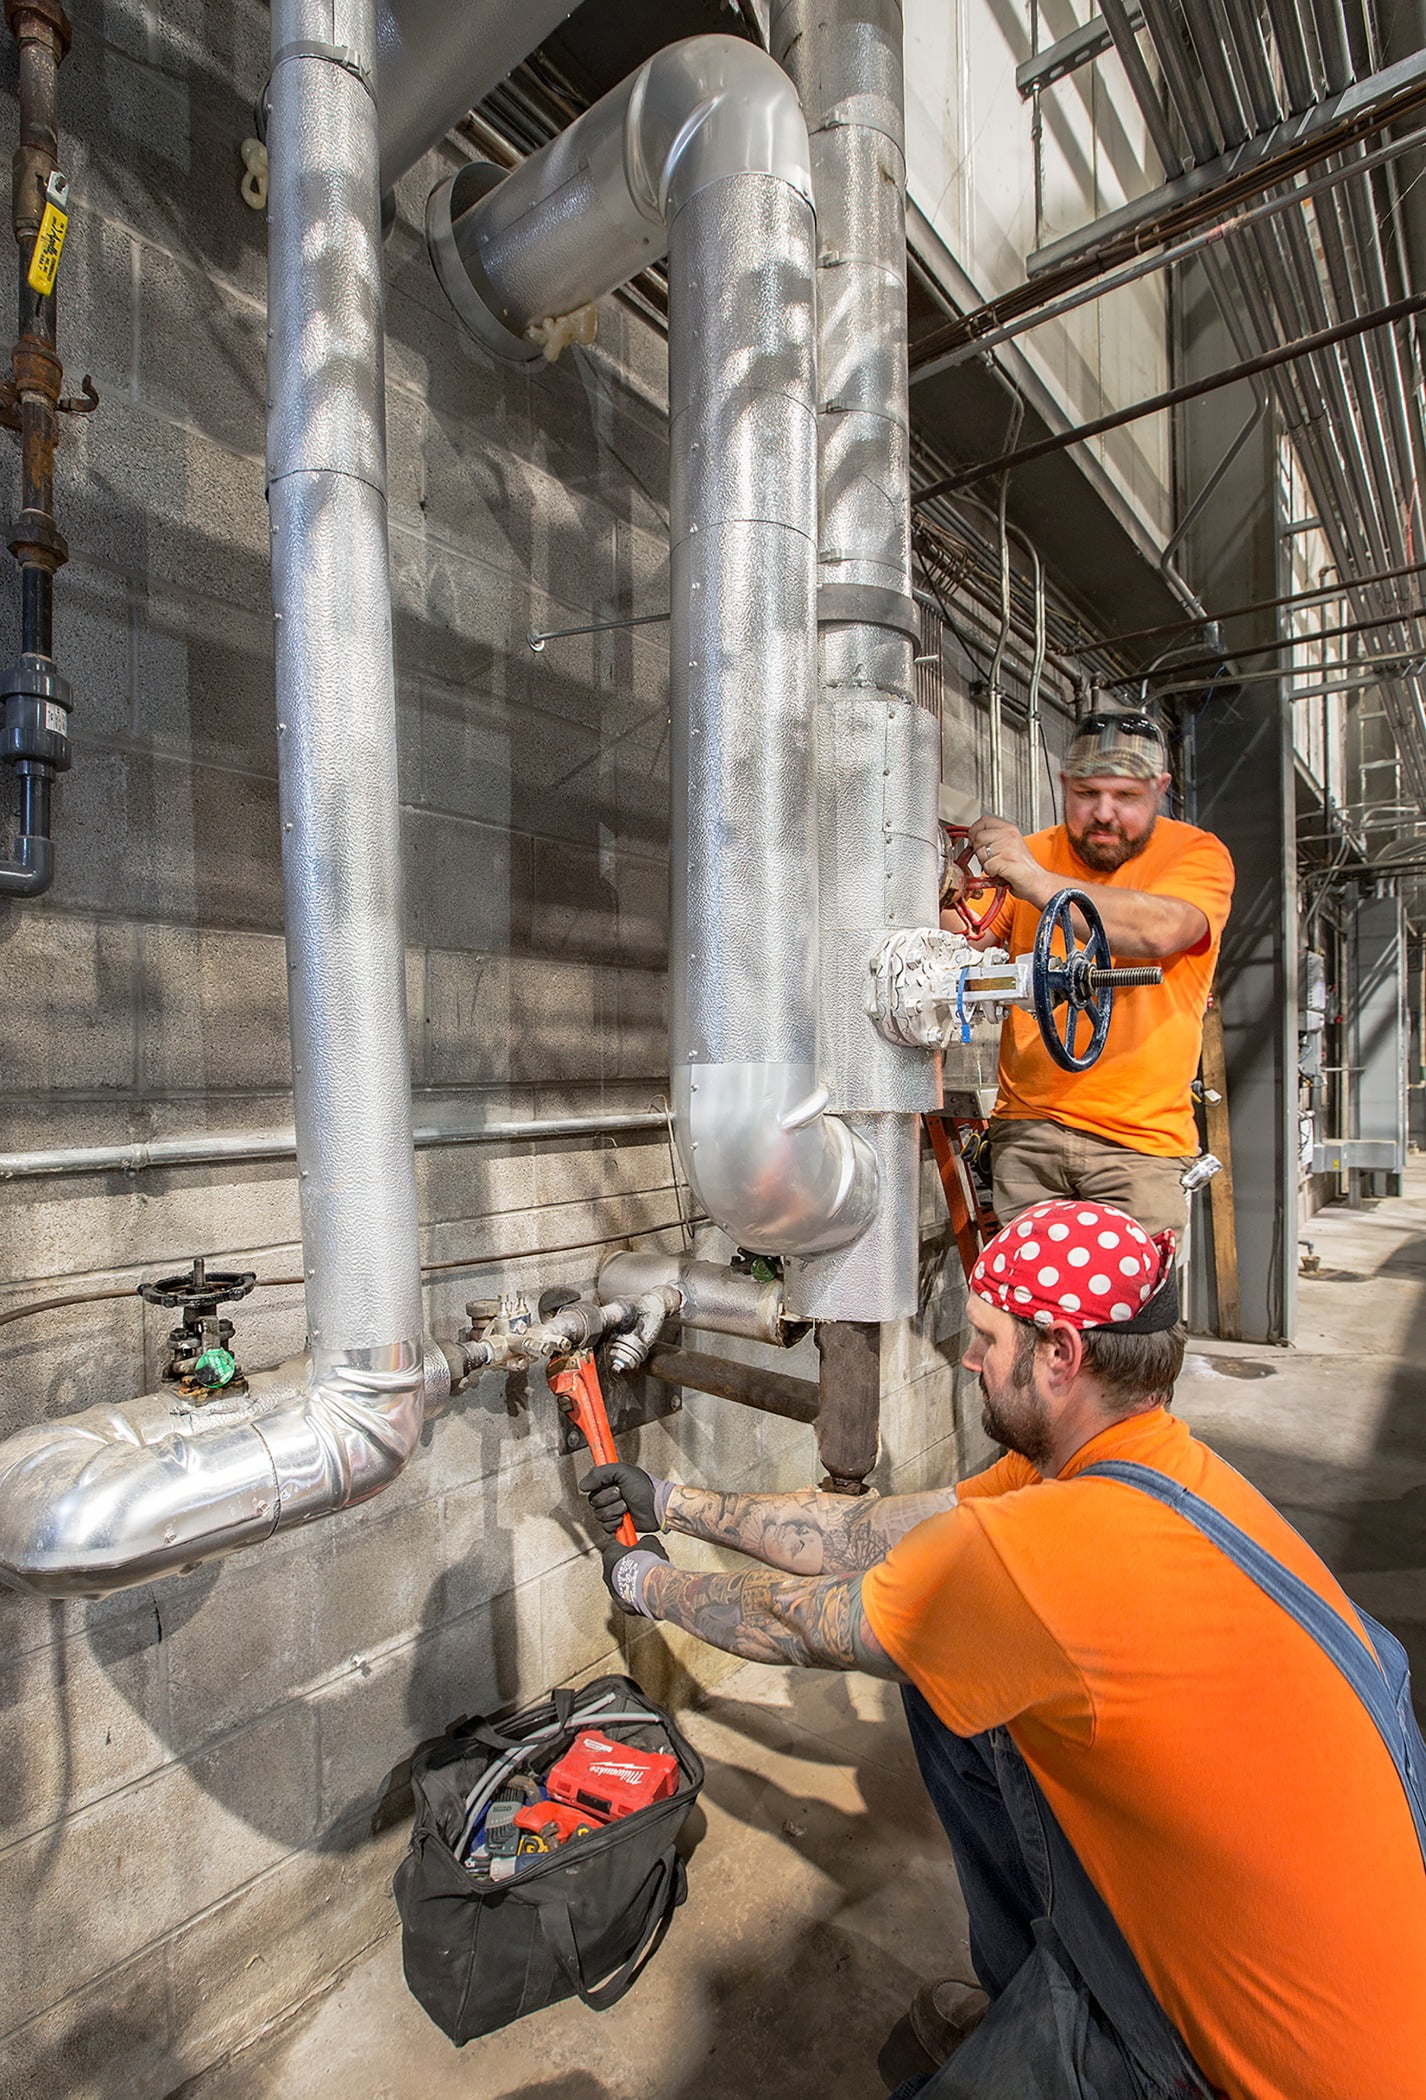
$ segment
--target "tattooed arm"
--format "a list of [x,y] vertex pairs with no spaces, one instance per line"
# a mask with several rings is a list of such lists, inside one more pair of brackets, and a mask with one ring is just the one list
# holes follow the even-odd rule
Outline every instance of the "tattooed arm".
[[872,1633],[862,1605],[860,1574],[813,1578],[791,1575],[769,1568],[730,1574],[693,1574],[659,1560],[640,1571],[634,1608],[653,1618],[677,1626],[716,1647],[746,1659],[765,1663],[864,1672],[898,1680],[903,1676]]
[[668,1488],[662,1527],[735,1549],[772,1567],[807,1576],[861,1572],[879,1562],[899,1539],[925,1519],[956,1507],[955,1488],[889,1497],[850,1497],[807,1490],[779,1495],[738,1494],[674,1484]]

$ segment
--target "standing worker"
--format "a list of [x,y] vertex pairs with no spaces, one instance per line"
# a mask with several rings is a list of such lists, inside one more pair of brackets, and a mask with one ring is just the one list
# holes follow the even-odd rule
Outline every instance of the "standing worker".
[[998,1097],[990,1131],[994,1204],[1003,1225],[1046,1197],[1081,1195],[1122,1206],[1150,1232],[1185,1229],[1188,1203],[1180,1179],[1199,1147],[1190,1090],[1201,1057],[1203,1017],[1233,890],[1233,865],[1224,844],[1208,832],[1159,814],[1170,777],[1162,731],[1144,714],[1100,712],[1087,715],[1077,729],[1062,773],[1064,822],[1027,838],[1006,819],[985,814],[970,828],[970,841],[986,875],[1010,891],[1007,903],[978,939],[1028,953],[1044,906],[1065,886],[1090,888],[1116,962],[1161,962],[1163,984],[1115,992],[1113,1026],[1097,1063],[1084,1073],[1068,1073],[1052,1062],[1032,1014],[1012,1007],[1002,1032]]
[[716,1575],[676,1569],[655,1541],[605,1547],[605,1577],[618,1604],[754,1661],[868,1672],[900,1680],[921,1775],[949,1838],[967,1907],[980,2004],[929,1985],[911,2015],[923,2040],[937,2014],[949,2059],[922,2089],[926,2100],[1422,2100],[1426,2071],[1426,1752],[1413,1724],[1401,1646],[1356,1611],[1321,1560],[1273,1507],[1167,1410],[1184,1353],[1171,1232],[1152,1238],[1123,1211],[1078,1199],[1047,1202],[991,1240],[970,1277],[968,1370],[979,1376],[986,1430],[1008,1454],[960,1487],[897,1497],[722,1493],[656,1480],[631,1465],[601,1466],[581,1483],[606,1529],[631,1513],[640,1532],[682,1533],[736,1549],[764,1565]]

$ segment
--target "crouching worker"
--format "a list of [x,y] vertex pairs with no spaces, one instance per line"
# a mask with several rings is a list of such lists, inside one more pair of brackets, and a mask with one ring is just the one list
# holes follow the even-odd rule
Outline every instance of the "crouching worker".
[[606,1528],[628,1511],[640,1530],[715,1540],[763,1564],[730,1575],[680,1572],[656,1542],[605,1548],[606,1578],[618,1603],[753,1661],[874,1672],[900,1681],[920,1771],[949,1838],[969,1915],[973,1962],[989,2004],[940,2071],[900,2089],[933,2100],[1151,2100],[1220,2094],[1243,2100],[1418,2100],[1426,2089],[1426,1763],[1406,1698],[1403,1651],[1350,1603],[1320,1559],[1268,1502],[1167,1412],[1183,1352],[1170,1233],[1153,1240],[1119,1209],[1058,1199],[1040,1204],[990,1242],[973,1275],[966,1368],[979,1376],[986,1429],[1007,1451],[991,1469],[947,1491],[854,1501],[825,1494],[735,1495],[657,1480],[631,1466],[598,1467],[583,1485]]

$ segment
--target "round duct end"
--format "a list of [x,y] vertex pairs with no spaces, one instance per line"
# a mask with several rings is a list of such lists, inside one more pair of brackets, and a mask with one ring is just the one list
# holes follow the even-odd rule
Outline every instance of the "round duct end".
[[459,246],[456,231],[459,220],[504,180],[507,172],[494,163],[474,161],[437,186],[428,199],[426,218],[427,249],[436,275],[450,303],[467,329],[498,362],[523,367],[538,361],[545,355],[542,343],[529,341],[503,325],[474,279]]

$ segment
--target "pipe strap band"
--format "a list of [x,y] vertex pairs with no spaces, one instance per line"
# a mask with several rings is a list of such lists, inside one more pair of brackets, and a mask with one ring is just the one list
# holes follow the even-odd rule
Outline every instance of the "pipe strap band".
[[920,625],[918,611],[913,598],[886,587],[850,582],[820,584],[817,593],[817,621],[819,626],[838,624],[870,625],[888,629],[917,645],[920,640]]
[[[285,60],[297,58],[316,58],[336,65],[356,78],[375,105],[377,92],[371,73],[362,65],[359,54],[351,47],[334,45],[315,40],[294,40],[280,47],[273,57],[268,83]],[[266,105],[268,95],[265,89],[262,100]]]

